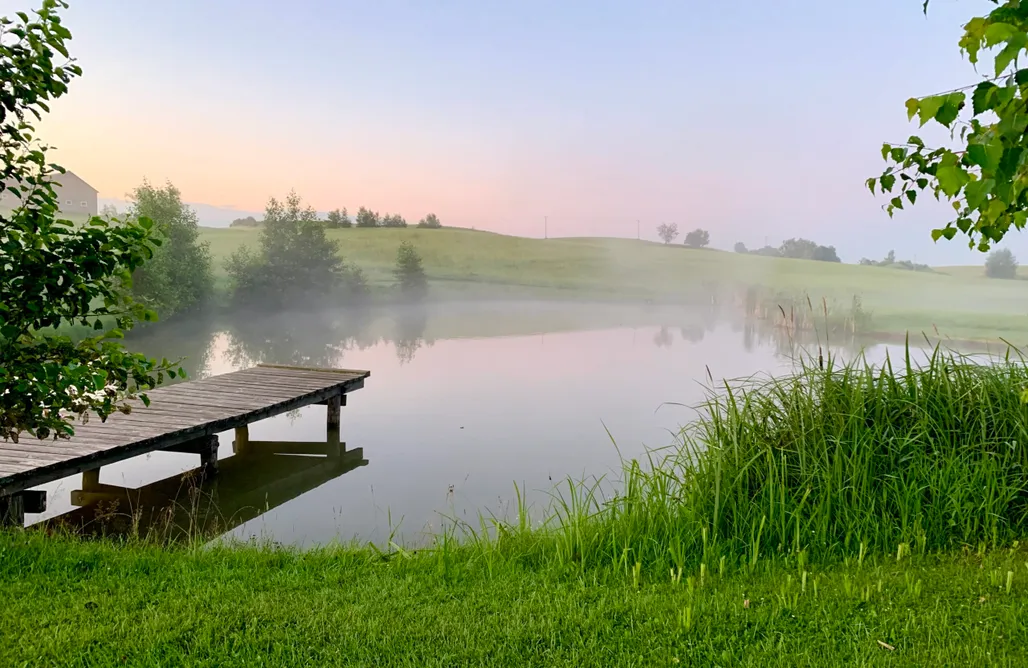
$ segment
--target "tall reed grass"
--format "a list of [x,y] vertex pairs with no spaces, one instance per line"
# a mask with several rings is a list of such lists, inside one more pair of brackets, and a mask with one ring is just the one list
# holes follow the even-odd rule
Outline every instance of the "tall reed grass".
[[793,376],[750,378],[711,389],[698,420],[683,431],[680,445],[642,460],[625,461],[619,494],[605,500],[597,483],[569,483],[556,496],[552,515],[541,532],[518,524],[494,522],[496,540],[485,541],[482,529],[473,533],[480,544],[536,561],[561,561],[579,568],[614,565],[627,573],[638,568],[688,569],[755,564],[759,558],[785,554],[824,559],[897,551],[923,551],[1004,544],[1028,536],[1028,409],[1020,397],[1028,382],[1028,367],[1020,357],[977,359],[936,348],[915,364],[909,342],[902,360],[875,365],[862,356],[849,363],[818,354],[801,361]]

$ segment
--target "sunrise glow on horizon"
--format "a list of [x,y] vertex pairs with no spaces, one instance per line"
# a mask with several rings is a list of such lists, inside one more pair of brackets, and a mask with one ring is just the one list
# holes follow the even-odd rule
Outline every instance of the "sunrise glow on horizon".
[[[917,253],[962,253],[961,247],[934,247],[926,233],[947,212],[927,206],[891,223],[862,185],[865,178],[882,170],[878,146],[913,132],[904,112],[904,99],[972,81],[975,73],[956,51],[960,25],[978,6],[940,3],[926,19],[917,1],[734,3],[642,2],[484,3],[460,0],[437,7],[408,2],[228,1],[212,4],[194,0],[126,5],[115,0],[73,1],[65,22],[74,34],[71,46],[85,72],[40,128],[59,161],[97,187],[102,198],[120,199],[143,179],[176,184],[187,201],[241,211],[261,211],[269,196],[283,197],[293,189],[318,210],[365,207],[402,214],[411,222],[432,211],[448,224],[539,237],[545,215],[552,235],[636,236],[636,221],[649,239],[660,221],[709,228],[716,247],[803,235],[854,250],[846,255],[880,254],[880,234],[898,234]],[[9,14],[24,4],[2,0],[0,13]]]

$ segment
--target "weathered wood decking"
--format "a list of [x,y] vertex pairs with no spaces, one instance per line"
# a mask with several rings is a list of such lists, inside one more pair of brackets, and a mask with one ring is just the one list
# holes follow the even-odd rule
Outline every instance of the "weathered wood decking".
[[238,449],[245,449],[249,444],[246,428],[251,423],[312,404],[323,403],[328,405],[329,444],[338,443],[339,409],[347,393],[362,388],[369,371],[259,365],[254,368],[158,388],[147,393],[151,403],[147,408],[137,401],[129,414],[116,413],[103,422],[94,417],[87,425],[76,424],[74,437],[61,441],[26,439],[19,443],[0,441],[0,500],[14,498],[26,490],[76,473],[97,471],[101,466],[158,450],[200,453],[206,464],[217,465],[216,434],[235,429]]

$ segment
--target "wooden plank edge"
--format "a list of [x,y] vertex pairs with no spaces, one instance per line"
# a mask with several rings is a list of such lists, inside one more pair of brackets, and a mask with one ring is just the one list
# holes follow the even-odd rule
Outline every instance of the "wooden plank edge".
[[[304,371],[350,375],[355,375],[364,378],[370,377],[372,371],[368,370],[359,370],[301,366],[266,364],[261,363],[250,369],[263,368],[300,371]],[[211,376],[212,379],[218,376]],[[247,369],[241,370],[246,371]]]

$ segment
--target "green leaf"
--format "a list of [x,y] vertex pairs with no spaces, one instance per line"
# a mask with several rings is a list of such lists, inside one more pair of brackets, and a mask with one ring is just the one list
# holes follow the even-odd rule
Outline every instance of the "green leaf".
[[984,31],[984,42],[987,47],[991,47],[1001,42],[1006,42],[1022,31],[1019,28],[1011,24],[999,22],[995,22],[989,24]]
[[937,171],[936,176],[939,186],[943,193],[950,197],[954,197],[969,182],[970,178],[968,174],[963,168],[958,165],[943,165]]
[[971,164],[986,167],[989,162],[989,154],[986,147],[980,144],[969,144],[967,148],[967,155]]
[[999,77],[1009,66],[1013,62],[1028,43],[1028,34],[1021,31],[1011,37],[1004,48],[996,55],[995,62],[995,76]]
[[917,194],[917,190],[908,190],[904,193],[912,205],[916,203]]
[[922,127],[929,121],[935,118],[939,112],[947,102],[948,96],[932,96],[921,99],[918,108],[917,113]]
[[977,209],[982,206],[994,187],[996,182],[991,179],[986,179],[970,182],[965,189],[965,196],[967,204],[971,209]]
[[990,81],[986,81],[979,84],[975,89],[972,95],[972,109],[975,116],[979,115],[995,107],[996,96],[992,93],[999,87]]
[[908,115],[908,121],[913,119],[919,113],[920,105],[920,101],[916,98],[911,98],[906,101],[906,107]]
[[934,119],[941,124],[948,127],[956,120],[965,103],[965,95],[961,92],[956,92],[945,96],[942,105],[935,114]]

